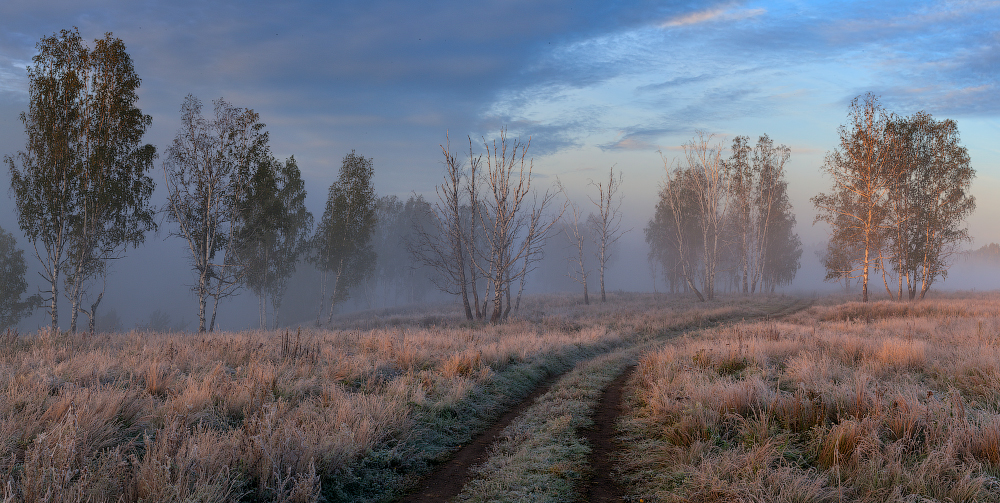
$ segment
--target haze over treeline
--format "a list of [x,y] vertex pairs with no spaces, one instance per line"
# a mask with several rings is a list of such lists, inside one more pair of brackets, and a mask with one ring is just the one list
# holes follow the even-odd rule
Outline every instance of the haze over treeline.
[[[123,42],[109,33],[90,48],[75,29],[42,38],[29,72],[29,108],[20,116],[27,141],[21,150],[5,154],[21,232],[34,245],[27,258],[14,247],[7,247],[5,320],[11,325],[44,303],[52,326],[76,331],[82,314],[90,330],[121,324],[121,314],[102,302],[105,292],[130,278],[114,275],[114,265],[145,245],[147,235],[168,236],[193,273],[187,278],[172,278],[195,293],[190,312],[151,305],[145,325],[151,328],[213,330],[218,316],[239,296],[256,298],[257,320],[236,325],[268,327],[307,322],[330,322],[337,311],[459,299],[468,318],[501,322],[520,309],[524,292],[561,290],[580,295],[585,302],[604,300],[607,290],[659,288],[713,300],[717,292],[772,293],[793,283],[804,256],[783,167],[795,151],[767,136],[726,138],[694,130],[679,159],[661,153],[664,168],[659,200],[645,226],[628,225],[649,217],[623,214],[626,172],[611,165],[584,187],[568,187],[535,174],[530,138],[511,136],[504,127],[489,136],[462,138],[469,151],[455,149],[442,131],[442,167],[435,193],[379,196],[373,182],[378,166],[372,153],[350,151],[341,160],[338,179],[328,189],[323,215],[312,215],[304,202],[321,188],[306,187],[294,155],[273,154],[266,119],[248,105],[212,100],[212,112],[193,94],[180,105],[181,126],[169,147],[144,144],[143,137],[154,118],[138,109],[139,78]],[[833,229],[821,259],[828,280],[859,280],[864,300],[876,274],[890,297],[920,298],[946,275],[961,244],[971,240],[964,223],[976,205],[968,190],[975,174],[955,122],[920,112],[902,119],[883,109],[873,94],[853,101],[837,147],[829,152],[821,169],[830,176],[831,190],[812,198],[821,220]],[[23,281],[32,258],[42,274],[41,298]],[[152,199],[161,178],[168,197],[163,204]]]

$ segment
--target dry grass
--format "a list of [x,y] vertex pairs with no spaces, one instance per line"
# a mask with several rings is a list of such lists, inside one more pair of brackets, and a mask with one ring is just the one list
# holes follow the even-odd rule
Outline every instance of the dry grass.
[[711,330],[680,340],[642,359],[633,382],[630,413],[623,427],[632,447],[623,468],[639,494],[661,501],[839,501],[866,502],[899,501],[1000,501],[1000,356],[1000,296],[986,295],[977,297],[934,299],[915,304],[821,305],[794,315],[780,323],[761,322]]
[[370,325],[366,329],[194,334],[130,332],[85,338],[44,331],[31,336],[4,335],[0,340],[0,501],[361,501],[384,501],[392,498],[530,389],[547,374],[564,371],[582,359],[652,338],[668,328],[695,326],[723,316],[751,316],[765,311],[767,302],[738,300],[718,304],[709,312],[691,301],[619,295],[606,305],[584,307],[565,297],[530,299],[531,312],[501,327],[468,325],[449,313],[405,313],[381,320],[356,317],[353,326]]

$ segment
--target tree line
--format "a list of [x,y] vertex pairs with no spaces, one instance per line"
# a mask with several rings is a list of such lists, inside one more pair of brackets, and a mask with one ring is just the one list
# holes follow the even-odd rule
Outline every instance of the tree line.
[[[538,196],[531,187],[531,161],[526,156],[529,143],[508,139],[504,130],[492,145],[485,140],[485,167],[476,171],[484,156],[477,156],[469,183],[464,185],[454,155],[446,151],[456,190],[470,190],[471,204],[446,208],[415,196],[404,202],[394,197],[377,198],[372,183],[374,161],[352,151],[343,160],[338,179],[330,186],[323,214],[317,223],[304,205],[306,191],[295,157],[279,160],[270,152],[268,130],[256,112],[217,99],[208,115],[199,99],[189,94],[180,107],[181,124],[161,163],[168,202],[158,209],[149,202],[155,185],[151,176],[157,148],[140,141],[153,120],[136,107],[139,79],[121,40],[108,33],[89,49],[74,28],[41,39],[29,73],[29,110],[20,115],[28,140],[24,150],[4,158],[10,169],[20,228],[33,243],[48,290],[21,300],[26,287],[22,252],[14,248],[12,235],[0,235],[12,265],[5,272],[4,325],[12,324],[44,302],[48,304],[53,329],[59,328],[59,298],[70,300],[70,331],[76,331],[78,314],[87,314],[92,332],[111,262],[142,243],[147,232],[157,230],[156,213],[171,224],[170,235],[183,239],[196,280],[192,288],[198,300],[199,331],[214,330],[220,301],[248,288],[258,297],[261,327],[277,326],[289,278],[303,259],[318,270],[321,277],[317,321],[332,318],[336,305],[355,295],[393,289],[411,302],[424,296],[431,280],[448,292],[452,288],[438,277],[457,265],[470,276],[459,288],[472,293],[475,316],[499,323],[518,307],[526,276],[540,257],[546,234],[556,220],[545,213],[555,197],[550,192]],[[462,232],[458,262],[445,256],[440,244],[457,236]]]

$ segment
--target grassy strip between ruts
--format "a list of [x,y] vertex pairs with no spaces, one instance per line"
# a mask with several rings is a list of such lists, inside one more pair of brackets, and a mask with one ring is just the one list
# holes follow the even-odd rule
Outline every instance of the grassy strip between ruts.
[[578,500],[577,487],[587,472],[587,459],[590,449],[576,432],[593,424],[591,417],[604,389],[627,367],[635,363],[638,356],[659,342],[650,342],[635,347],[627,348],[583,362],[559,381],[521,416],[505,429],[489,459],[476,470],[476,477],[468,483],[457,499],[464,502],[568,502]]

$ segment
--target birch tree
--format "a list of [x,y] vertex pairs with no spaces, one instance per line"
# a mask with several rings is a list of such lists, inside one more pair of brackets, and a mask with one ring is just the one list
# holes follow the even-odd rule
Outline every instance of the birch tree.
[[569,210],[568,221],[563,224],[563,231],[568,243],[569,255],[567,259],[570,265],[567,276],[580,285],[583,291],[583,298],[586,305],[590,304],[588,284],[588,278],[590,273],[589,260],[591,253],[589,245],[592,240],[590,229],[583,217],[581,209],[566,196],[567,206]]
[[601,302],[606,302],[605,283],[605,274],[608,262],[613,258],[614,246],[628,229],[622,229],[622,218],[621,207],[623,195],[620,191],[622,179],[620,171],[616,178],[612,167],[609,171],[608,183],[591,181],[590,185],[596,188],[598,193],[598,199],[589,196],[590,201],[597,209],[597,213],[589,215],[588,222],[593,230],[593,236],[596,245],[595,256],[597,263],[601,296]]
[[722,158],[722,142],[716,142],[714,135],[699,131],[693,140],[683,145],[684,154],[688,170],[694,174],[685,179],[691,186],[699,211],[702,234],[703,291],[707,300],[714,300],[716,275],[724,242],[725,223],[730,209],[730,177]]
[[[881,266],[884,275],[892,267],[897,277],[896,298],[903,299],[904,291],[909,299],[923,298],[936,279],[946,277],[950,257],[957,252],[959,244],[970,239],[967,229],[963,227],[965,219],[975,208],[975,198],[969,193],[972,180],[975,175],[967,149],[960,144],[960,136],[955,122],[951,120],[936,120],[926,112],[919,112],[910,117],[898,119],[890,125],[897,143],[893,168],[889,179],[891,200],[888,206],[889,222],[886,239],[887,244]],[[886,281],[887,293],[894,295]]]
[[481,159],[472,154],[470,137],[470,174],[467,181],[462,161],[451,151],[450,139],[445,145],[440,146],[444,159],[445,173],[443,182],[434,188],[438,200],[431,205],[432,221],[427,224],[416,222],[416,236],[410,250],[418,260],[438,273],[432,278],[436,286],[445,293],[459,296],[467,321],[482,317],[479,306],[474,262],[477,219],[476,206],[477,188],[475,184]]
[[831,192],[818,194],[811,199],[818,211],[815,222],[825,222],[832,227],[831,240],[840,243],[851,242],[859,244],[843,251],[857,250],[856,254],[848,255],[842,253],[831,255],[838,257],[836,263],[850,268],[837,273],[837,277],[861,278],[862,287],[862,302],[868,302],[870,274],[877,262],[887,227],[888,205],[892,186],[890,182],[896,145],[896,138],[889,126],[893,118],[880,104],[877,97],[870,93],[852,100],[848,116],[848,124],[839,127],[840,147],[827,154],[822,170],[831,178],[833,184]]
[[75,332],[80,311],[89,315],[91,332],[103,289],[88,309],[81,306],[91,280],[97,277],[104,285],[109,261],[122,256],[126,249],[143,243],[145,232],[155,228],[154,212],[149,203],[154,183],[147,174],[156,155],[154,146],[140,143],[152,119],[135,107],[140,80],[122,41],[107,33],[103,39],[96,40],[94,50],[85,46],[76,28],[42,38],[29,71],[29,111],[20,115],[28,140],[25,150],[4,159],[11,169],[11,186],[19,214],[19,225],[34,245],[35,254],[43,266],[43,276],[48,285],[52,329],[58,329],[58,302],[61,280],[66,284],[65,295],[70,302],[70,330]]
[[[197,278],[193,289],[198,299],[199,332],[214,330],[219,301],[235,293],[241,284],[244,270],[240,261],[238,235],[243,224],[238,206],[249,186],[254,167],[267,156],[268,133],[253,110],[234,107],[221,99],[214,101],[215,117],[210,120],[201,115],[202,102],[189,94],[181,105],[181,127],[168,150],[163,166],[168,196],[165,215],[178,226],[170,233],[185,240]],[[212,301],[210,318],[207,310]]]
[[350,289],[361,282],[373,270],[376,257],[372,245],[372,237],[376,223],[375,203],[376,199],[372,182],[374,172],[372,159],[358,155],[353,151],[344,157],[338,180],[330,186],[325,210],[312,239],[312,253],[310,259],[322,273],[321,282],[319,321],[323,316],[328,304],[327,321],[331,323],[335,306],[349,297]]
[[[288,279],[294,273],[299,256],[306,250],[313,218],[304,205],[306,191],[294,155],[283,162],[268,155],[257,167],[239,204],[241,224],[237,233],[239,261],[244,269],[244,284],[258,296],[260,328],[278,327],[280,310]],[[268,323],[268,302],[271,306],[272,324]]]
[[653,219],[647,226],[646,237],[651,247],[651,251],[662,263],[669,282],[675,277],[682,279],[685,286],[701,301],[707,300],[695,282],[700,278],[704,278],[702,262],[705,234],[702,228],[704,205],[699,201],[700,195],[695,187],[702,183],[692,179],[703,175],[697,170],[683,169],[677,164],[664,158],[665,178],[660,191],[660,196]]
[[511,301],[511,287],[516,282],[520,283],[518,298],[532,263],[537,260],[546,236],[556,220],[545,216],[546,207],[553,201],[553,195],[547,191],[543,196],[530,199],[533,162],[526,155],[531,142],[522,142],[518,139],[508,140],[506,129],[501,129],[499,137],[491,142],[483,139],[485,149],[484,196],[482,206],[478,216],[485,231],[486,253],[481,264],[477,262],[477,269],[489,282],[488,294],[492,302],[490,323],[498,323],[506,319],[515,305]]

